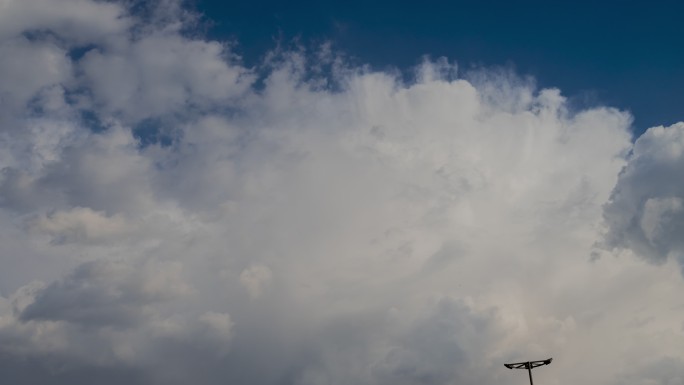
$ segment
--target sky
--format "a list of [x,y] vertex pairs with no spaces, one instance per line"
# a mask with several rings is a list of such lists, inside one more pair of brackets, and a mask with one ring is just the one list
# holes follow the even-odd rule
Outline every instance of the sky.
[[[674,8],[658,4],[563,8],[527,3],[521,8],[495,3],[382,7],[379,3],[325,6],[321,3],[233,5],[196,1],[0,0],[0,374],[7,384],[96,384],[459,385],[527,384],[526,372],[504,369],[503,363],[552,358],[552,364],[534,370],[535,384],[680,385],[684,379],[684,240],[684,123],[677,110],[682,80]],[[537,21],[538,29],[519,27]]]
[[394,67],[404,70],[418,64],[426,54],[432,58],[447,57],[457,62],[462,69],[499,66],[513,69],[517,74],[533,76],[540,87],[557,87],[578,106],[585,107],[599,102],[632,112],[634,120],[633,130],[638,134],[655,125],[670,125],[682,119],[684,92],[684,54],[680,48],[683,33],[679,17],[684,11],[684,5],[678,1],[552,1],[433,1],[419,7],[412,2],[392,1],[301,1],[291,2],[267,1],[234,3],[215,0],[198,0],[194,5],[214,22],[208,30],[210,36],[222,39],[233,39],[240,43],[236,48],[248,63],[256,62],[278,41],[286,43],[296,38],[306,45],[328,41],[358,64],[367,64],[379,69]]

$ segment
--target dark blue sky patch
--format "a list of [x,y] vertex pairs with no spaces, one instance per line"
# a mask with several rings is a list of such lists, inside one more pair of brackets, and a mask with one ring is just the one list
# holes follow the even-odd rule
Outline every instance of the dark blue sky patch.
[[163,147],[171,146],[174,142],[174,138],[169,130],[165,128],[167,126],[162,119],[154,118],[149,118],[138,123],[132,130],[133,136],[139,141],[140,147],[144,148],[149,146],[158,144]]
[[32,42],[43,41],[53,41],[58,40],[58,37],[51,31],[47,29],[30,29],[22,32],[21,36],[28,40]]
[[97,45],[91,44],[75,47],[71,49],[67,52],[68,57],[73,61],[78,61],[90,51],[98,48]]
[[105,131],[107,128],[100,119],[98,115],[94,111],[90,110],[81,110],[80,115],[81,121],[83,125],[93,132],[98,133]]

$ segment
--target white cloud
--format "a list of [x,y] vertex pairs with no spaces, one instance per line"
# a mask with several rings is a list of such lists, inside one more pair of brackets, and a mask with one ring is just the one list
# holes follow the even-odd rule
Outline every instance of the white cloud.
[[[516,374],[502,368],[503,361],[555,357],[553,364],[534,373],[541,383],[611,383],[628,379],[653,380],[652,365],[681,361],[682,280],[673,257],[681,253],[683,124],[652,129],[632,144],[628,114],[604,106],[571,112],[559,89],[540,89],[513,74],[486,70],[459,78],[456,66],[445,60],[422,63],[413,82],[403,82],[393,74],[348,66],[327,46],[321,55],[275,51],[260,69],[246,70],[231,53],[229,45],[182,34],[195,19],[175,1],[159,1],[151,17],[135,16],[125,3],[65,0],[57,10],[51,1],[0,2],[0,48],[11,55],[0,60],[0,88],[4,94],[0,132],[0,295],[0,368],[11,383],[160,383],[331,384],[502,383]],[[141,143],[134,133],[143,127],[170,137],[169,143]],[[645,264],[635,258],[609,258],[598,244],[665,263]],[[266,72],[262,88],[253,87],[253,73]],[[67,54],[75,47],[91,47],[82,57]],[[87,110],[97,124],[81,116]]]
[[258,298],[267,285],[269,284],[272,278],[272,271],[266,266],[257,264],[249,267],[241,272],[239,278],[240,282],[247,290],[252,298]]
[[88,52],[82,60],[81,65],[85,82],[93,94],[94,101],[105,113],[117,113],[134,121],[166,115],[187,113],[194,108],[220,107],[226,108],[249,87],[252,77],[246,69],[231,63],[231,53],[221,43],[185,39],[177,33],[157,32],[125,45],[109,46]]
[[56,243],[65,243],[76,242],[81,243],[96,242],[102,239],[106,239],[122,235],[128,230],[126,220],[120,216],[107,217],[103,212],[97,212],[88,208],[76,207],[68,211],[58,211],[35,219],[30,222],[30,229],[45,233],[51,236]]
[[62,0],[58,2],[47,0],[1,0],[0,5],[0,39],[19,35],[25,32],[48,32],[56,34],[76,44],[89,44],[100,41],[104,37],[108,35],[125,33],[130,24],[130,20],[126,16],[126,10],[122,5],[109,2],[101,2],[86,0]]

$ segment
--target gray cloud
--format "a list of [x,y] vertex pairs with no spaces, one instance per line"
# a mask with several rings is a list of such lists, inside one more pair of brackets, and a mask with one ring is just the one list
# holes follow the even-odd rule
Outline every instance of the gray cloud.
[[649,359],[637,368],[622,374],[616,382],[621,384],[632,385],[661,384],[672,385],[684,382],[684,363],[679,358],[667,357],[668,356],[656,359]]
[[405,335],[398,338],[395,346],[390,346],[384,358],[374,365],[373,371],[381,383],[410,384],[477,384],[487,381],[487,373],[501,365],[488,356],[489,350],[496,340],[503,336],[504,331],[498,323],[495,311],[475,312],[463,303],[448,298],[438,299],[431,312],[411,326]]
[[178,278],[178,266],[165,266],[161,265],[147,266],[133,266],[127,264],[98,261],[92,261],[80,265],[64,278],[45,287],[36,293],[34,301],[23,309],[19,315],[21,321],[41,320],[64,321],[85,326],[99,327],[104,326],[122,326],[139,321],[145,314],[148,307],[156,302],[171,299],[188,293],[191,289]]
[[663,263],[671,256],[680,260],[684,255],[684,241],[681,236],[684,230],[684,186],[681,182],[684,178],[684,156],[682,149],[684,142],[684,124],[678,123],[668,127],[655,127],[650,129],[636,141],[628,163],[622,172],[605,210],[606,221],[608,225],[607,244],[610,247],[631,249],[647,260],[656,263]]

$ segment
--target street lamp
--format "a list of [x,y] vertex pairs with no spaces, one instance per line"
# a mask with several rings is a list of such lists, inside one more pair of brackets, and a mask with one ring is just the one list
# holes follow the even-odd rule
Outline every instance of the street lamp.
[[504,366],[510,369],[527,369],[528,371],[530,381],[530,385],[533,385],[532,374],[532,369],[541,366],[550,364],[552,362],[552,358],[548,358],[550,359],[543,360],[523,362],[516,363],[504,364]]

